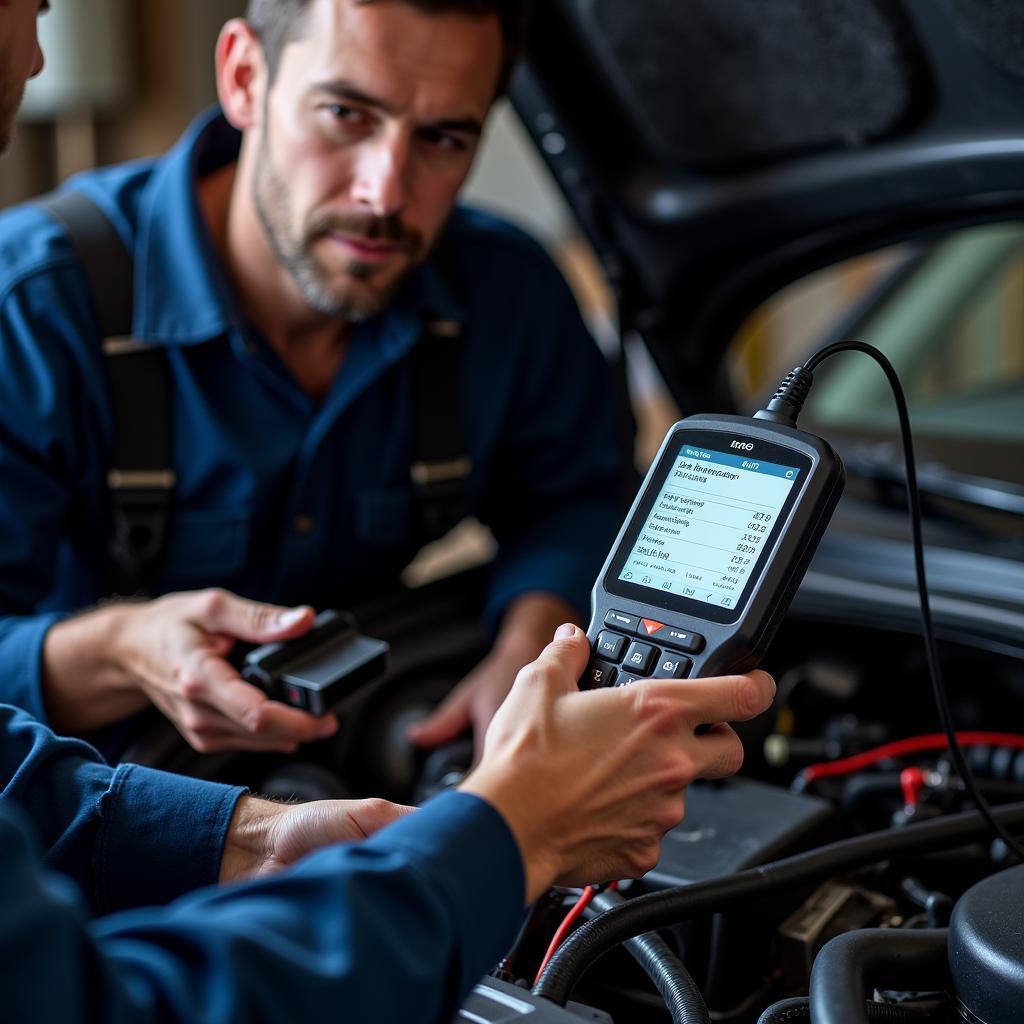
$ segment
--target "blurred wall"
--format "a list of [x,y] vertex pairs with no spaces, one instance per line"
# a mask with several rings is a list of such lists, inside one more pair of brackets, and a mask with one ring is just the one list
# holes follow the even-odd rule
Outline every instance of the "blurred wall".
[[[161,152],[170,145],[195,113],[214,100],[212,53],[221,24],[244,9],[244,0],[63,0],[41,20],[41,34],[50,64],[38,81],[29,84],[21,126],[0,178],[0,205],[7,205],[53,187],[69,174],[95,164],[106,164]],[[113,59],[124,60],[121,75],[126,86],[114,101],[92,106],[70,103],[60,111],[49,110],[45,99],[53,89],[52,83],[88,50],[81,62],[88,80],[88,68]],[[119,46],[94,31],[97,23],[119,35]],[[45,97],[41,105],[34,100],[37,93]]]

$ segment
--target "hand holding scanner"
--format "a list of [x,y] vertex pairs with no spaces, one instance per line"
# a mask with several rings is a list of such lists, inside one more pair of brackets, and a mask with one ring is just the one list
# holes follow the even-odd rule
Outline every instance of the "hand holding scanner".
[[783,423],[728,415],[699,415],[680,421],[669,430],[592,591],[592,620],[587,632],[593,655],[581,685],[590,688],[625,684],[646,677],[677,679],[745,672],[757,666],[791,601],[843,490],[844,472],[838,456],[824,440]]

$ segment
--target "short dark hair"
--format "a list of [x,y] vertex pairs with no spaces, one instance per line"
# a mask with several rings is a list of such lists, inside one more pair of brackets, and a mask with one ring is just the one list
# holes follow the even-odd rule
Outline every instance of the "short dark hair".
[[[504,39],[504,53],[498,85],[498,94],[504,92],[515,66],[525,46],[532,0],[391,0],[408,4],[427,13],[442,14],[455,11],[480,16],[495,14],[499,19]],[[307,11],[309,0],[249,0],[246,18],[260,39],[268,66],[268,73],[272,81],[276,75],[282,51],[287,42],[298,37],[301,29],[301,22]],[[353,0],[358,4],[371,3],[375,0]]]

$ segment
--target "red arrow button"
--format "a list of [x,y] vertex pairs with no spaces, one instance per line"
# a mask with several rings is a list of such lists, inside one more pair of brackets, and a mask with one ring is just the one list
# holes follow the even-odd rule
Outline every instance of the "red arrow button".
[[653,620],[642,618],[641,623],[648,636],[652,636],[653,635],[665,627],[665,624]]

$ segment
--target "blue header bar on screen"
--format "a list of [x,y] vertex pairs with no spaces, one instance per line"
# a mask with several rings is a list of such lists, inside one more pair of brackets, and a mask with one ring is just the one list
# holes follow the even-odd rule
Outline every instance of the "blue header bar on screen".
[[691,459],[697,462],[716,464],[747,472],[758,473],[778,477],[792,481],[799,476],[800,468],[787,466],[752,458],[729,454],[691,445],[683,445],[678,457]]

